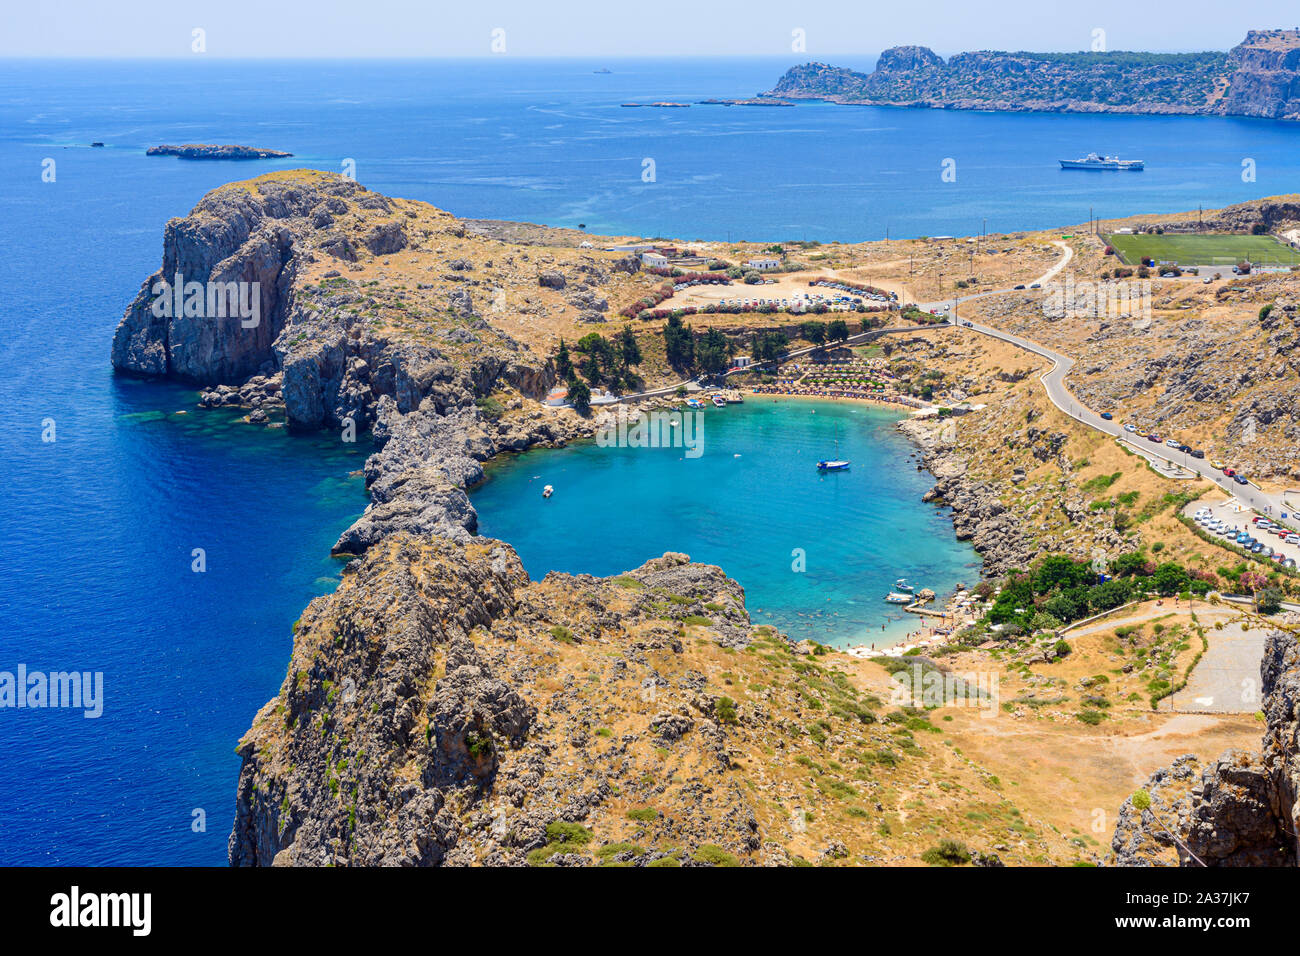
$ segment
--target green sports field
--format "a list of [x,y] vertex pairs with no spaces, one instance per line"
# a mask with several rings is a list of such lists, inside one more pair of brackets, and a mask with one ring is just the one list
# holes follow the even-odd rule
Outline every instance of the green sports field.
[[1121,235],[1113,233],[1106,238],[1127,265],[1136,265],[1146,256],[1158,261],[1173,261],[1182,266],[1209,265],[1229,265],[1245,260],[1257,265],[1283,264],[1288,265],[1300,264],[1300,253],[1269,236],[1210,234]]

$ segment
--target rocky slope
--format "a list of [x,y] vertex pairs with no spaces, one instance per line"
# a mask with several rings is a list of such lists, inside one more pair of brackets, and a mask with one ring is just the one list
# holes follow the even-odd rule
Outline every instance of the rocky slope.
[[1300,620],[1292,618],[1284,629],[1269,635],[1261,670],[1265,730],[1259,752],[1231,751],[1204,766],[1192,755],[1179,758],[1171,767],[1155,772],[1142,792],[1123,803],[1112,843],[1115,864],[1127,866],[1173,865],[1196,866],[1296,866],[1300,859],[1300,695],[1300,646],[1294,633]]
[[790,69],[766,96],[785,98],[814,98],[846,103],[1017,111],[1243,115],[1300,120],[1300,31],[1286,31],[1250,31],[1244,41],[1228,53],[1153,54],[1128,52],[1046,53],[983,51],[959,54],[945,61],[926,47],[896,47],[883,52],[873,72],[866,74],[815,62]]

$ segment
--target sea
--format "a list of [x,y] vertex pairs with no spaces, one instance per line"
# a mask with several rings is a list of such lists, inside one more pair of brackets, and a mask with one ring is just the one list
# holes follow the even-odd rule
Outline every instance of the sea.
[[[465,217],[523,220],[619,235],[819,242],[1041,228],[1139,212],[1175,212],[1300,190],[1300,125],[1248,119],[1009,114],[828,106],[625,108],[623,102],[743,97],[771,87],[793,59],[360,61],[230,61],[196,57],[169,61],[0,60],[0,509],[8,543],[0,555],[0,673],[74,671],[103,675],[102,711],[0,708],[0,864],[222,865],[233,813],[238,739],[284,678],[295,621],[308,601],[336,587],[340,567],[328,547],[366,505],[359,470],[369,447],[243,425],[232,412],[197,410],[191,388],[114,377],[108,364],[112,330],[143,279],[159,265],[164,226],[217,185],[269,171],[304,166],[352,174],[371,189],[430,202]],[[929,478],[915,469],[886,409],[758,402],[705,412],[708,452],[697,460],[585,445],[500,461],[474,495],[485,531],[515,543],[530,571],[621,572],[670,549],[721,565],[744,586],[754,615],[796,634],[837,642],[869,638],[891,624],[880,594],[900,575],[937,590],[976,573],[972,552],[952,539],[945,514],[918,500]],[[285,161],[203,162],[144,156],[149,145],[196,142],[249,144],[293,152]],[[1142,174],[1062,173],[1056,161],[1095,150],[1147,161]],[[839,447],[851,471],[819,477],[812,464]],[[557,488],[543,507],[538,481]]]

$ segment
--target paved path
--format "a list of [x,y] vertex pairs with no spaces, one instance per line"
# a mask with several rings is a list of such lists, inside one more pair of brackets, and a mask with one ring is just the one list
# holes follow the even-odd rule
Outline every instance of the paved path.
[[1186,687],[1160,702],[1159,709],[1163,711],[1237,713],[1253,713],[1261,708],[1260,670],[1268,629],[1247,627],[1242,621],[1225,623],[1221,631],[1207,626],[1206,634],[1210,647],[1193,670]]

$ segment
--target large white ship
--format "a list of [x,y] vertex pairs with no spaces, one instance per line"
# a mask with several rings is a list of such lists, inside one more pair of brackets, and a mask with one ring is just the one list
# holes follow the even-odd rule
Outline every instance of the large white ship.
[[1144,169],[1144,161],[1138,160],[1122,160],[1117,156],[1100,156],[1096,153],[1089,153],[1085,158],[1073,160],[1060,160],[1061,169],[1125,170],[1140,171]]

